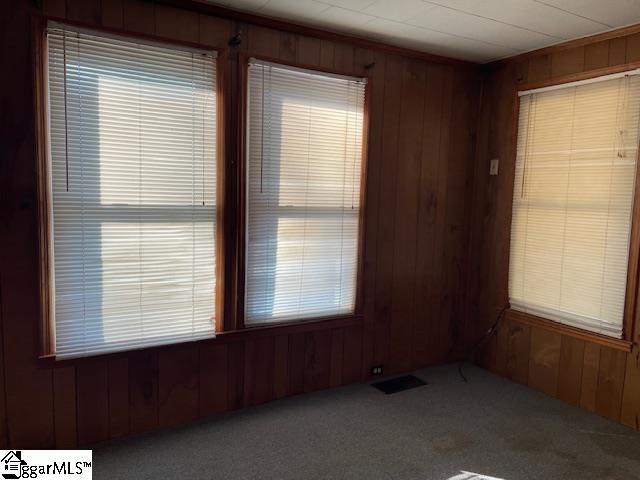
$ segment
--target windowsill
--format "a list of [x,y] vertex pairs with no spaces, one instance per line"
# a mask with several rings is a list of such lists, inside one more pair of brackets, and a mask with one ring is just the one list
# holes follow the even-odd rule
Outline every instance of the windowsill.
[[230,331],[217,332],[215,338],[210,338],[148,347],[137,349],[127,350],[81,357],[62,359],[51,356],[37,358],[39,365],[49,368],[78,364],[101,359],[108,359],[125,358],[138,352],[150,352],[183,348],[196,345],[214,343],[228,343],[280,335],[285,335],[362,325],[364,317],[361,313],[340,316],[326,317],[253,326]]
[[267,322],[245,325],[243,329],[226,332],[220,332],[220,335],[228,335],[242,333],[246,334],[249,330],[258,332],[263,330],[269,332],[278,331],[281,329],[288,333],[295,333],[295,330],[292,332],[292,328],[305,331],[311,330],[324,329],[326,323],[336,323],[341,324],[346,322],[348,326],[363,320],[363,314],[351,313],[347,314],[335,315],[328,316],[307,318],[302,320],[294,320]]
[[562,324],[557,322],[509,308],[505,312],[505,318],[529,325],[558,333],[564,335],[626,352],[632,352],[633,342],[623,339],[619,339]]

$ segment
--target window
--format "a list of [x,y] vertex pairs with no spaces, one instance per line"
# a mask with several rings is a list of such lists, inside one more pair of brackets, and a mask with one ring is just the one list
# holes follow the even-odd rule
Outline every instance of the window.
[[359,236],[365,80],[300,69],[251,59],[249,66],[248,99],[247,236],[246,240],[245,323],[249,325],[353,313],[355,304]]
[[509,294],[512,308],[572,326],[618,338],[622,337],[636,170],[640,108],[640,75],[635,71],[521,93],[520,102],[509,277]]
[[214,336],[216,281],[216,80],[215,53],[175,48],[50,25],[48,32],[48,71],[51,207],[52,214],[55,339],[57,357],[74,357]]

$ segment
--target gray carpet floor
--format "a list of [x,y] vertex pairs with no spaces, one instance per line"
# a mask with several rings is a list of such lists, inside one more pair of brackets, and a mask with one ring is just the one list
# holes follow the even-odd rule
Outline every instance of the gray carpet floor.
[[509,480],[540,479],[640,479],[640,433],[496,376],[473,366],[464,366],[468,383],[462,382],[455,364],[416,372],[429,385],[387,396],[365,383],[289,398],[176,428],[99,445],[94,448],[94,479],[149,479],[166,478],[189,479],[402,479],[466,480],[493,479]]

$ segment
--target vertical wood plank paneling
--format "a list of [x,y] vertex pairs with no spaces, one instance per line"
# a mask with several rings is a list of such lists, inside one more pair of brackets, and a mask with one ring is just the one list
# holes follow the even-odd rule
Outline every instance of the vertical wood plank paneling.
[[455,350],[464,329],[463,309],[459,299],[464,297],[464,289],[466,285],[467,263],[468,219],[471,209],[470,178],[473,171],[469,164],[468,159],[473,157],[474,151],[477,108],[477,96],[473,90],[477,83],[477,77],[471,71],[466,75],[455,75],[453,82],[453,103],[451,107],[450,124],[446,130],[448,134],[448,150],[445,212],[443,253],[440,258],[444,261],[444,268],[440,273],[441,282],[444,288],[440,298],[438,321],[439,329],[438,341],[441,347],[441,362],[458,355]]
[[245,343],[245,357],[244,364],[245,368],[244,387],[244,402],[245,406],[255,405],[266,402],[274,398],[273,390],[274,354],[274,337],[266,337],[254,340],[250,340]]
[[327,68],[334,68],[334,58],[335,44],[330,41],[322,39],[320,46],[320,53],[319,66]]
[[574,405],[579,405],[582,383],[582,373],[584,358],[585,341],[567,336],[563,336],[561,344],[560,361],[558,384],[558,390],[557,394],[558,398]]
[[[0,337],[0,448],[4,449],[9,446],[8,423],[6,404],[5,379],[4,368],[3,340]],[[0,282],[0,334],[3,334],[3,320],[2,297],[2,285]],[[75,402],[75,394],[74,396],[74,404]]]
[[348,73],[350,72],[354,72],[354,61],[355,51],[354,46],[342,43],[336,43],[334,49],[334,53],[333,66],[336,70]]
[[362,378],[366,380],[371,377],[370,370],[373,365],[375,334],[375,324],[371,321],[363,323],[362,338]]
[[582,374],[581,387],[580,406],[590,411],[596,411],[596,395],[598,387],[598,379],[600,359],[600,346],[592,343],[585,343],[584,356]]
[[279,47],[278,58],[284,61],[295,61],[297,54],[297,37],[295,34],[284,32],[279,32]]
[[609,66],[613,66],[623,64],[626,62],[626,48],[627,40],[625,36],[620,38],[615,38],[610,40],[609,51]]
[[584,70],[589,70],[607,67],[609,64],[609,50],[610,42],[607,40],[585,46],[584,55]]
[[640,33],[637,33],[626,38],[626,63],[640,61]]
[[198,30],[199,34],[199,44],[215,47],[227,47],[231,34],[231,24],[230,20],[204,15],[199,15],[199,26]]
[[66,14],[66,0],[43,0],[43,13],[48,16],[56,17],[61,18],[65,18]]
[[249,38],[248,47],[250,52],[255,55],[261,55],[275,58],[278,56],[280,43],[280,36],[278,31],[263,27],[255,26],[251,26],[249,29]]
[[[511,126],[515,120],[514,111],[515,85],[511,84],[513,76],[520,75],[519,68],[509,68],[495,73],[482,93],[493,96],[493,103],[489,112],[487,127],[491,135],[486,141],[486,152],[478,176],[485,179],[483,187],[484,201],[479,208],[482,216],[479,226],[490,233],[482,238],[481,272],[478,281],[483,282],[482,278],[487,278],[487,283],[491,284],[492,290],[488,295],[480,291],[479,305],[487,318],[480,327],[487,328],[505,306],[508,298],[507,286],[510,237],[511,208],[513,191],[513,178],[515,166],[512,160],[514,140]],[[489,165],[492,158],[500,158],[500,170],[498,177],[488,175]],[[533,74],[534,69],[529,65],[527,77]]]
[[101,0],[66,0],[66,17],[68,20],[91,24],[99,24],[101,16]]
[[536,81],[549,79],[551,76],[551,59],[549,55],[542,55],[531,58],[528,63],[528,71],[527,76],[529,82],[534,82]]
[[596,413],[615,421],[619,421],[621,409],[623,384],[626,366],[626,353],[606,347],[602,347],[600,351],[600,361],[598,377],[598,385],[596,395]]
[[227,376],[227,405],[228,409],[238,409],[244,407],[244,391],[245,387],[244,383],[245,373],[244,361],[245,357],[244,348],[244,344],[240,342],[228,344],[228,356],[227,363],[228,367]]
[[385,64],[385,84],[383,108],[384,112],[383,117],[381,154],[380,181],[378,193],[379,203],[377,222],[377,246],[375,298],[374,364],[388,364],[389,354],[389,336],[391,317],[391,300],[393,272],[393,256],[395,237],[395,215],[396,181],[397,171],[396,167],[399,132],[400,106],[402,93],[402,77],[405,65],[403,60],[395,57],[387,57]]
[[528,75],[529,63],[527,59],[519,59],[515,61],[514,70],[516,83],[519,84],[524,83],[528,81]]
[[496,335],[495,356],[493,366],[496,373],[506,376],[507,372],[508,356],[509,329],[508,322],[503,321]]
[[79,444],[85,445],[107,440],[109,436],[108,376],[107,360],[100,361],[92,361],[80,364],[77,368],[77,417],[78,439]]
[[627,355],[627,359],[620,421],[624,424],[633,428],[640,429],[640,348],[636,345],[632,353]]
[[226,344],[208,344],[201,346],[199,353],[199,416],[205,416],[227,411],[228,399],[228,349]]
[[376,52],[370,49],[356,47],[354,50],[354,58],[353,62],[354,72],[361,75],[367,76],[370,78],[372,77],[372,73],[371,69],[375,67],[376,56]]
[[371,90],[369,108],[369,143],[368,148],[365,214],[363,286],[363,308],[365,319],[365,325],[364,334],[367,341],[363,343],[366,359],[363,368],[368,376],[368,368],[377,361],[376,354],[375,306],[376,290],[378,242],[378,218],[380,206],[379,191],[381,180],[384,98],[385,92],[385,72],[386,56],[376,53],[374,57],[374,64],[368,72],[371,79],[369,86]]
[[155,6],[155,34],[164,38],[193,42],[197,42],[199,38],[199,19],[197,13],[167,6],[161,5]]
[[158,355],[158,404],[159,412],[158,417],[160,426],[169,426],[176,425],[194,420],[198,414],[199,390],[199,353],[197,346],[183,346],[161,351]]
[[274,394],[275,398],[281,398],[287,396],[289,392],[289,335],[279,335],[275,337],[274,354]]
[[289,336],[289,394],[298,394],[304,392],[304,379],[305,351],[306,339],[304,333],[297,333]]
[[[496,367],[496,360],[498,337],[496,334],[479,343],[481,344],[479,345],[472,354],[471,359],[480,366],[497,374]],[[506,355],[505,357],[505,370],[506,368]]]
[[130,427],[131,433],[139,433],[151,430],[157,428],[158,424],[158,357],[156,352],[150,352],[142,351],[131,355],[129,362],[129,384],[130,406]]
[[101,0],[101,21],[103,26],[107,27],[120,29],[123,28],[123,0]]
[[76,368],[72,366],[67,367],[57,368],[53,369],[54,381],[54,403],[55,447],[58,449],[71,449],[77,447],[77,420],[76,400],[77,396],[76,385]]
[[418,206],[420,177],[415,173],[420,172],[422,149],[422,141],[426,76],[426,67],[422,62],[408,61],[403,72],[402,85],[403,94],[400,109],[400,124],[404,126],[399,132],[398,143],[398,157],[396,163],[396,197],[394,201],[396,211],[402,213],[395,216],[395,237],[393,254],[390,344],[389,373],[409,371],[413,365],[412,352],[413,321],[416,314],[414,300]]
[[[354,73],[367,76],[369,83],[369,101],[367,114],[369,123],[367,168],[366,173],[364,216],[363,249],[360,254],[363,259],[363,266],[361,282],[361,292],[362,310],[364,314],[363,339],[362,374],[365,379],[370,377],[370,368],[373,363],[374,350],[374,338],[375,332],[373,320],[373,296],[375,287],[372,274],[375,270],[375,262],[371,263],[375,256],[376,243],[369,241],[371,237],[376,238],[375,227],[369,228],[368,221],[372,214],[377,214],[377,196],[368,194],[370,186],[374,185],[377,192],[379,173],[379,156],[379,139],[375,143],[372,138],[372,133],[376,128],[373,124],[375,120],[381,126],[377,116],[372,116],[374,97],[383,85],[376,86],[375,73],[375,52],[369,49],[355,48],[354,55]],[[377,152],[372,154],[373,148]],[[382,99],[382,94],[377,96]],[[370,234],[372,228],[374,233]],[[368,249],[374,251],[369,253]]]
[[435,219],[435,244],[432,252],[434,260],[431,276],[429,297],[430,303],[428,311],[430,315],[428,346],[433,355],[428,362],[436,364],[444,362],[448,346],[444,340],[447,330],[448,324],[442,320],[442,315],[447,313],[446,303],[452,300],[446,297],[449,293],[446,288],[445,280],[446,274],[445,270],[448,265],[449,249],[446,258],[443,253],[447,239],[447,206],[449,193],[447,189],[449,183],[451,130],[452,126],[454,90],[454,75],[450,68],[445,67],[444,72],[445,89],[443,95],[443,108],[440,133],[437,186],[435,201],[436,206]]
[[[491,177],[486,174],[490,159],[495,154],[488,148],[495,143],[490,125],[495,116],[497,81],[498,72],[491,72],[482,78],[481,91],[481,106],[478,119],[479,131],[477,136],[475,170],[473,177],[473,208],[470,216],[469,251],[469,259],[467,285],[464,302],[468,326],[468,337],[465,342],[469,349],[469,354],[474,356],[474,360],[493,371],[497,371],[495,363],[498,343],[498,338],[485,342],[478,346],[475,352],[471,352],[472,346],[478,343],[489,324],[488,306],[492,296],[496,294],[487,284],[490,280],[490,265],[491,251],[486,249],[486,243],[493,238],[491,225],[496,217],[488,206],[491,188]],[[520,68],[518,78],[528,76],[528,62],[519,62]],[[500,328],[497,333],[499,335],[505,332],[506,328]],[[504,363],[505,369],[501,374],[506,375],[506,354]],[[487,294],[482,290],[488,290]]]
[[429,66],[426,73],[426,82],[423,127],[422,134],[422,156],[419,169],[419,189],[416,245],[417,244],[415,275],[415,308],[416,318],[413,323],[412,342],[412,353],[416,367],[426,366],[434,362],[433,352],[435,343],[431,337],[433,316],[431,314],[430,304],[432,300],[431,291],[433,283],[433,271],[435,252],[435,231],[438,183],[442,130],[449,127],[443,124],[445,93],[445,70],[439,66]]
[[126,358],[115,358],[108,361],[108,378],[109,400],[109,434],[110,438],[116,438],[128,435],[130,431],[129,410],[129,364]]
[[582,72],[584,70],[585,62],[585,47],[577,47],[569,49],[560,50],[552,54],[551,59],[551,76],[554,77]]
[[531,326],[513,321],[509,321],[509,328],[507,354],[507,377],[519,383],[528,384],[529,365],[531,338]]
[[330,377],[331,361],[330,357],[331,351],[331,330],[323,330],[307,333],[305,337],[304,392],[311,392],[329,387]]
[[344,329],[334,329],[331,333],[331,354],[330,383],[331,388],[342,384],[342,370],[344,351]]
[[316,38],[302,36],[298,38],[296,53],[296,61],[302,64],[313,66],[320,66],[320,59],[321,43],[320,39]]
[[150,34],[154,34],[155,28],[155,11],[154,4],[141,0],[123,0],[123,23],[124,29],[137,33]]
[[362,381],[362,370],[361,366],[362,356],[362,328],[358,326],[344,328],[343,364],[342,373],[342,384],[356,383]]
[[537,328],[533,328],[531,332],[531,340],[528,383],[530,387],[540,390],[552,396],[557,395],[559,369],[562,338],[560,334],[543,329]]

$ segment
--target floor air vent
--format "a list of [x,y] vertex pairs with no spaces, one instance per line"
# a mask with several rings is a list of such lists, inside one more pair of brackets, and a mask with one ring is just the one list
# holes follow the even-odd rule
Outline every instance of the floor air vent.
[[399,377],[370,384],[386,394],[391,394],[426,385],[427,383],[417,377],[409,375]]

